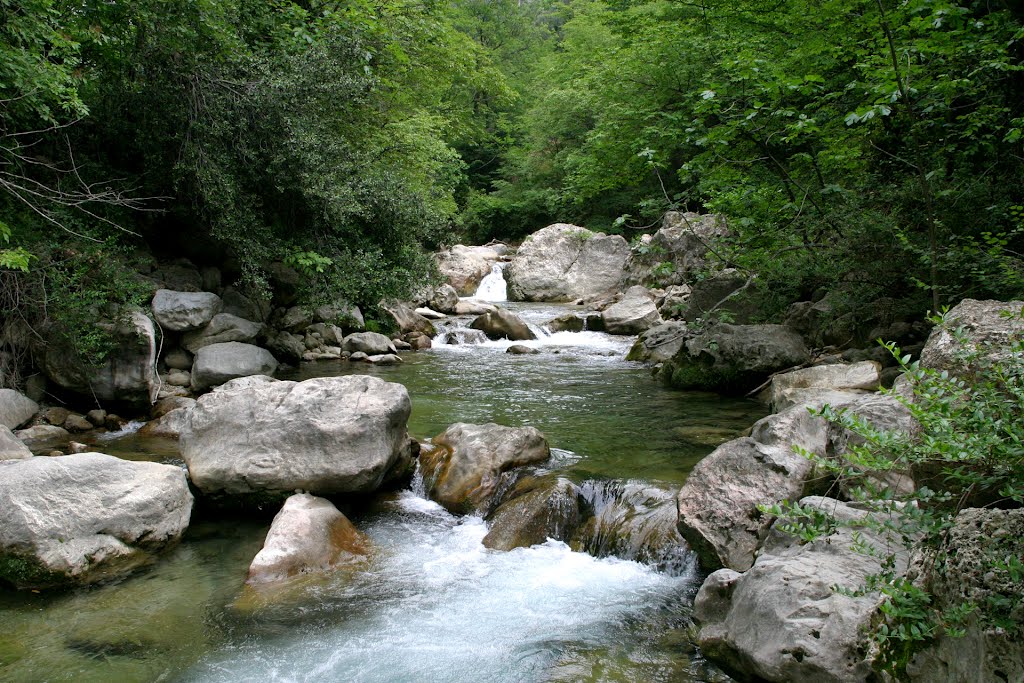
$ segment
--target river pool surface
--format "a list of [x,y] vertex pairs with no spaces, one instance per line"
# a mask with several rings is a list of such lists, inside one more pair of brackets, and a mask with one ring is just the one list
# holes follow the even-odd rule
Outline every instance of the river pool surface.
[[[546,681],[729,681],[694,650],[688,635],[690,606],[700,580],[691,554],[665,571],[629,559],[584,555],[557,541],[504,553],[482,547],[486,524],[478,517],[455,517],[410,489],[346,511],[377,548],[367,565],[290,586],[288,594],[255,597],[242,589],[248,564],[261,546],[270,518],[196,519],[182,543],[151,568],[119,582],[55,595],[0,591],[0,681],[395,681],[537,682]],[[766,412],[756,402],[668,390],[656,383],[642,365],[622,360],[633,339],[587,332],[546,334],[533,343],[542,353],[520,356],[505,353],[508,342],[450,346],[404,355],[403,365],[382,367],[331,361],[307,364],[281,376],[287,380],[363,372],[406,385],[414,403],[409,432],[424,441],[456,421],[532,425],[544,432],[555,452],[549,467],[581,484],[614,480],[671,490],[678,487],[694,464],[719,443],[742,432]],[[176,461],[173,444],[142,441],[129,433],[98,443],[96,448],[125,458]],[[539,324],[566,311],[565,306],[506,304],[542,331]]]

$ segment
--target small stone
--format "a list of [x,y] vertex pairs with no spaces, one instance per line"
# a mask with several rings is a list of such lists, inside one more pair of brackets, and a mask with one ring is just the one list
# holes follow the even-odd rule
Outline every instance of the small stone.
[[78,442],[73,441],[68,444],[67,449],[68,453],[71,454],[90,452],[92,449],[89,445]]
[[104,425],[108,430],[115,431],[122,429],[127,422],[126,420],[118,415],[109,412],[104,421]]
[[100,409],[95,409],[90,411],[86,415],[86,419],[93,425],[97,427],[103,426],[107,415],[107,411]]
[[43,411],[42,417],[48,424],[56,426],[62,426],[65,422],[70,414],[70,411],[61,407],[52,407]]
[[88,431],[94,428],[94,426],[86,417],[79,414],[72,413],[68,416],[63,425],[65,429],[71,432],[83,432]]

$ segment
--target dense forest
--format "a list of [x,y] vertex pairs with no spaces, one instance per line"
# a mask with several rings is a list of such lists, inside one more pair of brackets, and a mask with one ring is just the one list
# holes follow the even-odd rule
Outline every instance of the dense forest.
[[1024,8],[1007,0],[387,0],[243,2],[239,0],[0,0],[0,287],[5,363],[10,366],[31,338],[63,333],[89,354],[92,322],[115,307],[140,300],[143,292],[130,275],[140,259],[181,257],[221,267],[227,277],[255,293],[270,291],[275,262],[302,272],[304,297],[343,299],[372,308],[384,295],[402,295],[431,277],[430,251],[460,241],[517,240],[553,221],[566,221],[633,237],[656,230],[665,210],[720,212],[733,232],[719,259],[756,277],[773,299],[763,316],[778,315],[786,304],[828,289],[850,310],[886,296],[920,315],[963,298],[1018,295],[1024,283],[1024,173]]

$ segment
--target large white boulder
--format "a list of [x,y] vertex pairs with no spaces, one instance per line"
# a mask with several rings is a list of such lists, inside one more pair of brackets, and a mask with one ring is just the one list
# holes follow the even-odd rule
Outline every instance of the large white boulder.
[[39,410],[38,404],[23,394],[12,389],[0,388],[0,425],[4,426],[11,430],[17,429],[31,419]]
[[618,291],[629,249],[625,239],[620,236],[593,232],[585,228],[569,224],[560,223],[543,228],[526,239],[505,271],[509,298],[513,300],[538,301],[570,301],[584,297],[598,297],[612,294]]
[[250,565],[247,582],[252,585],[282,581],[302,574],[329,570],[340,565],[357,563],[369,553],[370,541],[328,500],[307,494],[296,494],[288,498],[274,519],[263,546]]
[[277,498],[298,489],[321,495],[376,490],[408,453],[410,447],[406,427],[412,406],[405,386],[359,375],[313,379],[302,382],[278,381],[263,377],[251,377],[235,380],[200,398],[190,412],[180,436],[180,447],[193,483],[204,493],[225,496],[240,496],[252,499]]
[[155,554],[177,541],[188,526],[193,502],[184,471],[178,467],[149,462],[133,462],[98,453],[84,453],[64,456],[0,462],[0,579],[20,588],[36,588],[68,584],[82,584],[118,577],[150,561]]
[[278,362],[268,350],[254,345],[237,342],[224,342],[199,348],[194,359],[191,375],[191,383],[193,391],[201,391],[237,378],[258,375],[272,375],[278,367]]
[[210,292],[184,292],[161,289],[155,293],[151,305],[154,317],[164,330],[175,332],[183,332],[204,328],[223,308],[223,303],[220,297]]

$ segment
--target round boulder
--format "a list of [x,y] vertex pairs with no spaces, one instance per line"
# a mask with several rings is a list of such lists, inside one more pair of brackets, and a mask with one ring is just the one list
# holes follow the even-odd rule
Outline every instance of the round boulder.
[[12,389],[0,389],[0,424],[12,430],[21,426],[30,420],[39,410],[38,404],[24,395]]
[[329,570],[338,566],[358,562],[368,554],[371,542],[328,500],[307,494],[296,494],[288,498],[274,519],[263,546],[250,565],[247,581],[250,585],[282,581],[301,574]]
[[469,513],[485,505],[494,493],[501,473],[511,468],[544,461],[550,457],[549,447],[543,435],[534,427],[509,427],[491,423],[480,425],[457,423],[433,439],[434,449],[421,453],[420,460],[428,495],[451,512]]
[[203,391],[213,386],[221,384],[236,378],[257,375],[272,375],[278,367],[278,362],[270,352],[265,349],[253,345],[236,342],[227,342],[201,347],[196,354],[191,373],[192,391]]
[[240,502],[261,502],[299,489],[321,495],[375,491],[407,447],[406,427],[412,405],[404,386],[367,376],[353,375],[292,382],[253,377],[234,380],[201,397],[189,413],[180,437],[180,447],[194,485],[205,494],[241,497]]
[[523,320],[514,314],[502,309],[497,310],[483,314],[477,318],[471,323],[470,328],[482,331],[488,338],[497,340],[505,338],[514,341],[520,341],[533,340],[538,338]]
[[208,292],[184,292],[161,289],[154,294],[151,306],[155,319],[165,331],[182,332],[199,329],[208,324],[223,308],[223,303],[218,295]]

